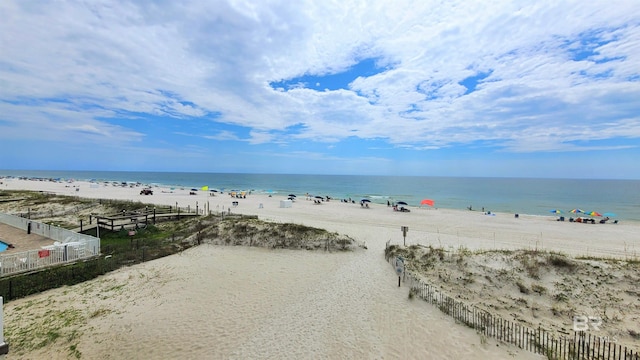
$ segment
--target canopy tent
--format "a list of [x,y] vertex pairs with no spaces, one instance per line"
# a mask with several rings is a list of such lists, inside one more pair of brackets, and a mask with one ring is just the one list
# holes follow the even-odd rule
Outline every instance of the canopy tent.
[[425,205],[427,205],[433,207],[435,203],[434,200],[430,199],[423,199],[420,204],[422,205],[420,206]]

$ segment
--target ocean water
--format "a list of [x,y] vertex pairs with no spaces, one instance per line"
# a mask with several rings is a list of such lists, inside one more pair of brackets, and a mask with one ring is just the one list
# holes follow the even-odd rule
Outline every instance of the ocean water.
[[204,186],[223,191],[242,190],[285,196],[292,193],[301,196],[308,194],[331,197],[335,199],[352,199],[358,201],[365,197],[376,203],[384,204],[388,202],[405,201],[411,206],[420,206],[421,199],[432,199],[438,208],[465,209],[470,206],[475,210],[551,216],[550,210],[557,209],[563,211],[565,217],[576,216],[568,211],[575,209],[616,214],[615,219],[640,221],[640,180],[537,179],[525,178],[489,178],[390,176],[330,175],[197,173],[167,172],[121,172],[0,170],[0,177],[7,176],[101,181],[135,182],[146,184],[190,188],[200,188]]

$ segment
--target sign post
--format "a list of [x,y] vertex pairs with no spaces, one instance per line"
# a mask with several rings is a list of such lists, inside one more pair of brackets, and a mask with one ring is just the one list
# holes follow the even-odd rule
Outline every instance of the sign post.
[[404,272],[404,258],[400,256],[396,257],[395,265],[396,267],[396,272],[398,276],[398,287],[402,286],[401,285],[401,279],[402,275]]
[[404,245],[405,247],[406,245],[406,235],[408,231],[408,226],[403,226],[402,225],[401,230],[403,233],[404,243],[403,241]]

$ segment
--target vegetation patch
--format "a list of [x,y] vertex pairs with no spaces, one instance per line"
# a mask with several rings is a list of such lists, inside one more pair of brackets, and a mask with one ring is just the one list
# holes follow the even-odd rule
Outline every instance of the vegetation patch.
[[274,248],[298,249],[332,251],[342,251],[353,250],[359,246],[351,237],[345,236],[322,229],[297,224],[285,223],[274,223],[262,221],[252,217],[225,217],[224,219],[210,218],[192,224],[192,235],[185,240],[193,244],[204,243],[219,245],[248,246]]
[[[449,296],[510,321],[535,329],[539,327],[561,336],[572,333],[573,315],[598,316],[602,321],[600,336],[606,336],[620,344],[635,347],[639,336],[640,303],[638,297],[637,285],[640,281],[640,266],[634,261],[606,258],[573,258],[561,253],[536,250],[471,250],[465,247],[439,247],[416,245],[406,247],[391,244],[385,250],[385,257],[389,260],[398,257],[404,258],[405,269],[423,281],[439,289]],[[408,296],[413,299],[417,294],[413,292]]]

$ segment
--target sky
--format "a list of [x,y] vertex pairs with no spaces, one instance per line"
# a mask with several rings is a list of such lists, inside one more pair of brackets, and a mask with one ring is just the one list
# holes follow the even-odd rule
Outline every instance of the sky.
[[352,0],[278,1],[209,0],[195,1],[66,1],[4,0],[0,2],[0,169],[327,174],[640,179],[640,4],[637,0],[585,1],[431,1],[427,0],[361,1]]

